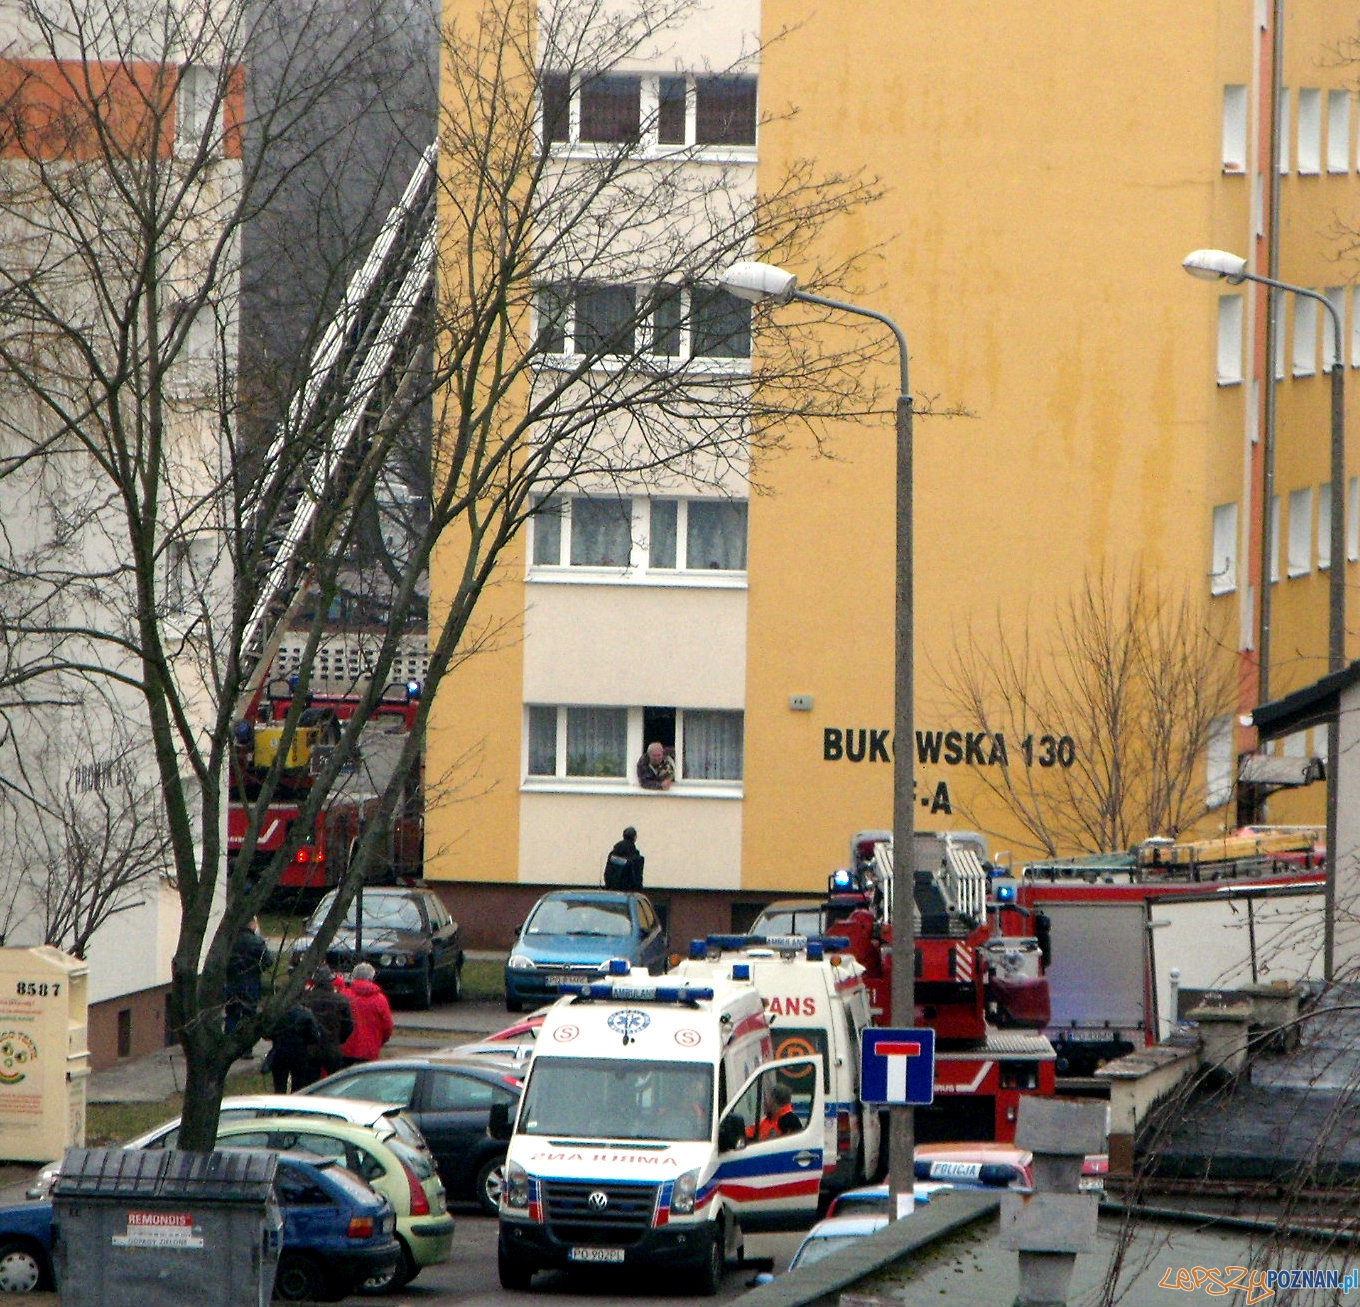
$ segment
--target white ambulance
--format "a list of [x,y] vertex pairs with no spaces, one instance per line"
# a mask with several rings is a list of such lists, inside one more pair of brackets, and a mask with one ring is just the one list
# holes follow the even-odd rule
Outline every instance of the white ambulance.
[[776,1059],[815,1054],[822,1058],[825,1099],[824,1190],[832,1193],[877,1179],[880,1165],[881,1118],[877,1108],[865,1107],[860,1098],[860,1031],[872,1023],[871,997],[863,981],[863,969],[838,938],[713,935],[691,942],[690,957],[670,974],[704,984],[737,977],[752,982],[763,999]]
[[[727,1258],[741,1255],[743,1231],[804,1229],[816,1219],[822,1168],[824,1096],[815,1056],[772,1062],[769,1029],[760,996],[750,981],[702,984],[651,975],[615,960],[607,980],[563,988],[563,995],[545,1017],[509,1141],[499,1217],[499,1275],[504,1289],[525,1290],[539,1268],[646,1267],[678,1271],[703,1295],[717,1292]],[[775,1085],[793,1085],[792,1111],[775,1120]]]

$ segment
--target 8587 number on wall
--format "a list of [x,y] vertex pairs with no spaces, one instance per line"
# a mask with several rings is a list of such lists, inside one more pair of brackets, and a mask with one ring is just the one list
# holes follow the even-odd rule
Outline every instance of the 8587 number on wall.
[[58,997],[62,986],[61,982],[38,982],[21,980],[16,982],[15,991],[19,996],[34,997]]

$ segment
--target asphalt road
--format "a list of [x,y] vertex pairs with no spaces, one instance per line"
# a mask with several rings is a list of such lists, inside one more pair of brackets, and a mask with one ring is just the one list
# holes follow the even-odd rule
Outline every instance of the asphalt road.
[[[345,1303],[389,1304],[393,1307],[505,1307],[509,1302],[540,1305],[600,1302],[644,1302],[651,1307],[692,1306],[697,1300],[674,1283],[659,1284],[643,1275],[625,1278],[605,1273],[583,1274],[539,1273],[528,1293],[513,1293],[499,1288],[496,1259],[497,1222],[492,1218],[458,1211],[452,1259],[445,1264],[424,1270],[417,1279],[401,1291],[385,1298],[351,1297]],[[777,1271],[783,1270],[802,1236],[792,1234],[747,1237],[747,1254],[753,1257],[774,1257]],[[746,1291],[754,1273],[753,1268],[730,1268],[715,1303],[733,1300]]]

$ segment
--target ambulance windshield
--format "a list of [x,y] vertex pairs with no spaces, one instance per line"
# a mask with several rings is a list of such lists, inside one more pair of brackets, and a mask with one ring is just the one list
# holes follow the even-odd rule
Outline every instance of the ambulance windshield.
[[586,1138],[666,1141],[708,1141],[712,1139],[713,1068],[707,1064],[551,1057],[539,1054],[533,1062],[519,1127],[526,1134]]

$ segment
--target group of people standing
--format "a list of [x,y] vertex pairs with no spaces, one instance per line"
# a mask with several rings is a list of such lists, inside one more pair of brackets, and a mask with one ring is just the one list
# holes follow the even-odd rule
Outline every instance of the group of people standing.
[[[348,979],[338,976],[326,963],[318,967],[297,1003],[285,1012],[265,1034],[272,1044],[263,1066],[271,1074],[277,1094],[300,1089],[346,1066],[377,1059],[393,1032],[394,1024],[389,1001],[377,982],[372,964],[357,963]],[[228,1033],[244,1018],[257,1011],[263,995],[263,976],[273,962],[255,920],[239,932],[229,960],[225,1020]]]

